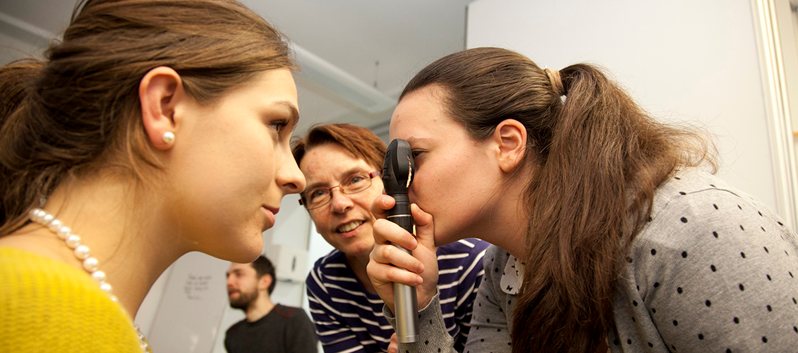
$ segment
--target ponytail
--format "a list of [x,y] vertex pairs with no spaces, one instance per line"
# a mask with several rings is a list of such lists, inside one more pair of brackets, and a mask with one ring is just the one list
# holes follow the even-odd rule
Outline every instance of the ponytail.
[[40,183],[46,178],[31,178],[31,156],[34,152],[34,139],[39,111],[34,88],[41,74],[43,63],[32,59],[25,59],[8,64],[0,69],[0,140],[0,235],[7,234],[20,227],[24,222],[28,209],[32,207],[41,187],[46,187]]
[[0,98],[0,129],[4,126],[9,117],[19,108],[22,103],[29,95],[34,83],[38,78],[43,66],[42,62],[31,59],[24,59],[10,63],[0,69],[0,92],[4,92]]
[[557,116],[547,157],[528,186],[526,203],[531,216],[528,224],[526,271],[517,309],[514,314],[513,352],[582,352],[607,351],[607,333],[612,329],[614,289],[622,261],[632,240],[649,218],[656,188],[671,175],[676,167],[698,163],[707,155],[699,148],[696,153],[684,155],[684,142],[698,136],[686,131],[666,126],[653,120],[624,92],[596,68],[584,63],[567,67],[560,71],[565,99]]

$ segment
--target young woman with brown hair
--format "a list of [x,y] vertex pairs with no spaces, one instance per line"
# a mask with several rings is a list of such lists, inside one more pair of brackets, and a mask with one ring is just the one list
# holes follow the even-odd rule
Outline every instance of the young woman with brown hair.
[[[417,343],[401,347],[399,351],[428,352],[448,351],[452,341],[441,332],[437,300],[437,270],[430,256],[435,247],[456,240],[464,234],[476,234],[495,245],[485,254],[485,277],[476,300],[466,352],[594,352],[617,351],[689,352],[790,351],[798,344],[798,268],[796,235],[765,207],[706,172],[715,169],[711,154],[700,135],[653,120],[622,90],[591,65],[577,64],[558,70],[543,69],[521,54],[498,48],[479,48],[448,55],[425,68],[408,83],[392,116],[390,137],[408,140],[416,156],[416,173],[410,192],[418,239],[382,218],[374,223],[375,245],[367,271],[391,316],[393,308],[392,281],[417,286],[422,337]],[[392,206],[394,200],[384,195],[374,202],[375,213]],[[414,251],[411,256],[388,244],[398,244]]]
[[45,61],[23,60],[0,68],[0,254],[0,352],[75,351],[137,352],[147,348],[137,335],[131,320],[154,281],[171,263],[187,252],[198,251],[231,261],[250,262],[262,252],[262,232],[272,226],[283,195],[302,191],[305,181],[290,153],[289,137],[298,117],[296,89],[287,45],[279,33],[256,14],[235,1],[189,0],[128,0],[120,1],[88,0],[79,5],[62,39],[49,46]]

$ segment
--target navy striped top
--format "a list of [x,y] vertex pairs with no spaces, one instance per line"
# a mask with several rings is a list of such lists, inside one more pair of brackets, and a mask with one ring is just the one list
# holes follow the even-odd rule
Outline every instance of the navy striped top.
[[[394,331],[383,315],[383,301],[375,294],[368,293],[358,280],[346,261],[345,255],[336,249],[325,256],[317,260],[306,281],[310,311],[320,340],[326,353],[371,352],[385,352]],[[472,306],[480,281],[484,275],[482,260],[489,243],[476,239],[470,238],[439,247],[437,253],[439,272],[438,288],[442,313],[447,330],[455,339],[455,348],[461,352],[466,340],[470,326]]]

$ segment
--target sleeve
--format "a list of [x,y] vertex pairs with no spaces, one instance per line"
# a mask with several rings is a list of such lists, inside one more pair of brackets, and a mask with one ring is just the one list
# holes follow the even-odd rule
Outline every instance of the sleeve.
[[313,325],[304,310],[297,308],[297,312],[290,320],[288,333],[291,335],[287,341],[289,344],[287,351],[301,353],[317,353],[318,351],[317,345],[318,341]]
[[766,210],[741,198],[714,195],[711,199],[670,207],[659,216],[656,231],[634,249],[638,267],[636,277],[644,296],[645,307],[665,345],[674,351],[685,352],[729,351],[734,352],[768,351],[775,352],[794,351],[798,344],[798,283],[795,278],[798,268],[796,235],[776,219],[767,215]]
[[[472,308],[471,329],[467,341],[464,352],[487,352],[502,353],[511,351],[510,340],[503,304],[499,301],[504,300],[504,293],[496,295],[495,291],[498,286],[493,286],[493,280],[500,280],[489,275],[489,271],[485,271],[484,278],[481,282]],[[423,353],[456,352],[454,338],[449,335],[445,326],[438,295],[427,306],[419,312],[419,339],[416,343],[408,344],[400,344],[399,351],[404,352]],[[389,310],[384,307],[383,312],[390,323],[395,326],[395,318]]]
[[[419,326],[418,339],[415,343],[399,343],[399,351],[407,353],[439,353],[443,352],[454,353],[458,353],[454,348],[454,340],[447,330],[444,322],[439,299],[439,295],[436,295],[427,306],[420,311],[418,321]],[[396,317],[385,307],[383,307],[383,313],[390,324],[395,328],[396,326]]]
[[318,264],[310,273],[306,280],[306,284],[309,307],[319,341],[321,341],[323,349],[325,353],[352,352],[365,352],[364,348],[360,343],[353,331],[340,322],[328,293],[321,284],[320,277],[321,275]]

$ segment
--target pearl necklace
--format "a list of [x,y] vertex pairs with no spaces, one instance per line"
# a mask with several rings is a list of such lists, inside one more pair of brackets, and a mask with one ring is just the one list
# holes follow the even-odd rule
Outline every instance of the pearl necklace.
[[[112,286],[107,282],[107,278],[105,273],[99,269],[99,260],[91,255],[90,248],[81,242],[81,238],[76,234],[72,233],[72,229],[64,224],[54,216],[41,208],[34,208],[29,213],[30,219],[34,222],[44,226],[57,235],[59,239],[63,240],[68,248],[72,250],[74,255],[82,264],[82,268],[98,283],[101,290],[107,294],[112,301],[118,303],[118,299],[112,292]],[[149,345],[145,337],[138,327],[134,323],[142,352],[149,352]]]

